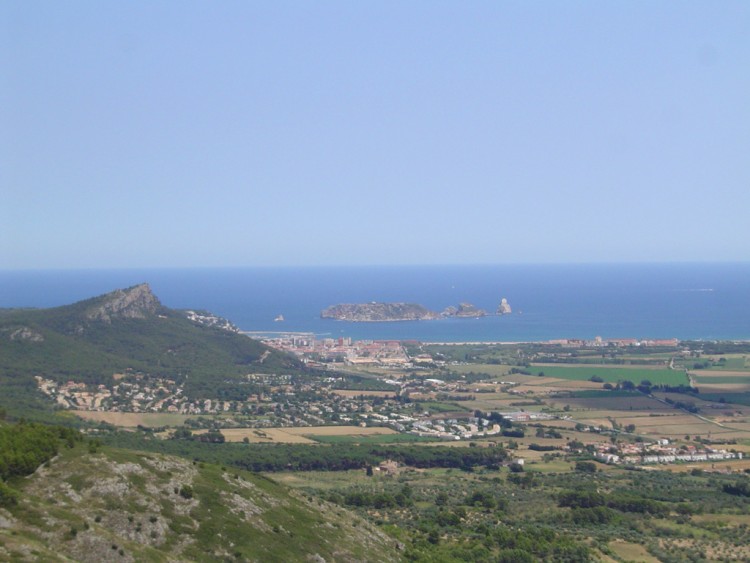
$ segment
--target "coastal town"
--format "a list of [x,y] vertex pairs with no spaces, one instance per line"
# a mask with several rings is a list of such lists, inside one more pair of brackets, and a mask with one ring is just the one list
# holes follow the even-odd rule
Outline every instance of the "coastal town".
[[[742,458],[742,453],[701,442],[675,444],[672,437],[633,440],[634,428],[621,428],[612,417],[602,422],[592,421],[587,413],[554,405],[570,396],[570,391],[528,384],[529,369],[511,368],[507,376],[471,381],[459,373],[471,365],[442,354],[443,345],[396,341],[356,340],[348,337],[320,338],[308,333],[288,333],[264,337],[263,342],[272,348],[295,355],[318,375],[305,378],[285,374],[247,373],[240,383],[247,391],[241,398],[230,400],[190,398],[176,378],[155,377],[132,370],[114,374],[112,383],[95,385],[71,381],[63,383],[37,376],[37,388],[60,408],[77,412],[124,413],[159,413],[187,417],[184,424],[192,429],[230,429],[309,428],[337,426],[367,429],[384,428],[419,441],[484,441],[488,444],[503,443],[512,448],[521,440],[524,449],[555,455],[587,455],[603,464],[646,465],[723,461]],[[574,349],[673,349],[674,358],[683,353],[676,340],[594,339],[586,341],[563,340],[534,344],[536,359],[563,358]],[[498,395],[512,398],[495,411],[464,407]],[[193,313],[195,322],[215,325],[221,321],[208,315]],[[597,436],[609,437],[609,442],[597,441]],[[568,434],[574,425],[576,435]]]

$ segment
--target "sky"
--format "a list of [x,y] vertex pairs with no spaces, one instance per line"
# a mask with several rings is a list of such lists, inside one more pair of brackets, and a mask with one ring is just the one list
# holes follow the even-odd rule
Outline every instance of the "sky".
[[750,3],[743,1],[704,2],[588,1],[479,1],[119,2],[26,0],[0,3],[0,269],[262,266],[314,265],[750,261]]

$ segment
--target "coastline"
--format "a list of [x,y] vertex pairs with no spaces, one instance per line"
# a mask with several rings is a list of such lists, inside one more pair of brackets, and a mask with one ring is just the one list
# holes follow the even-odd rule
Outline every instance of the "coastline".
[[[176,309],[202,309],[227,319],[244,331],[259,333],[312,333],[322,338],[350,337],[356,340],[394,340],[452,344],[542,342],[560,339],[614,338],[623,335],[656,338],[666,335],[683,340],[748,341],[750,334],[747,318],[750,313],[750,263],[735,264],[525,265],[291,269],[165,269],[13,272],[0,272],[0,307],[55,307],[147,281],[164,305]],[[421,303],[432,311],[466,299],[489,314],[478,318],[445,318],[436,323],[408,321],[354,322],[320,319],[320,311],[331,303]],[[515,312],[507,315],[491,314],[499,299],[506,295]],[[282,313],[284,322],[273,321]]]

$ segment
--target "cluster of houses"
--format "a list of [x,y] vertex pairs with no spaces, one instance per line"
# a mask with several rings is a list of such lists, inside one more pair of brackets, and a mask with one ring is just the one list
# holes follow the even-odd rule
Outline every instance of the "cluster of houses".
[[715,462],[743,458],[743,453],[711,448],[699,449],[691,445],[679,446],[670,446],[668,439],[662,439],[652,444],[625,444],[615,454],[611,445],[607,444],[597,444],[595,458],[603,463],[636,465],[647,464],[668,464],[684,462]]
[[[205,402],[192,402],[183,396],[182,388],[173,380],[161,378],[144,378],[138,375],[115,374],[113,377],[117,383],[110,387],[102,384],[96,385],[87,385],[86,383],[70,381],[62,383],[36,376],[38,388],[63,408],[94,411],[150,412],[170,412],[190,414],[204,412],[206,408]],[[228,410],[225,406],[215,402],[209,407],[217,412]]]
[[295,355],[307,363],[324,362],[342,362],[349,365],[372,365],[402,367],[410,367],[413,363],[400,341],[385,341],[363,340],[355,341],[348,337],[318,339],[312,334],[300,333],[271,338],[263,338],[262,342],[269,346]]
[[407,430],[407,433],[418,436],[437,438],[443,440],[456,440],[495,436],[501,434],[501,426],[483,418],[472,417],[467,420],[449,419],[440,419],[434,420],[426,419],[413,422],[411,428]]

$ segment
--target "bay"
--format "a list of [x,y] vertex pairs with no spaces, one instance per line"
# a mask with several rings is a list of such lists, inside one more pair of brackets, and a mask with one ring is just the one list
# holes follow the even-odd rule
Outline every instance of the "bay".
[[[0,307],[48,307],[62,305],[147,281],[161,301],[168,307],[202,309],[226,317],[245,331],[311,332],[322,337],[348,336],[357,339],[387,339],[456,342],[540,341],[563,338],[611,338],[750,339],[750,263],[698,263],[690,264],[603,264],[335,267],[279,268],[234,268],[0,271]],[[446,319],[435,321],[356,323],[320,319],[320,310],[337,303],[388,302],[413,302],[438,311],[465,301],[494,313],[503,297],[513,306],[513,314],[475,319]],[[284,315],[284,322],[273,322],[278,315]]]

